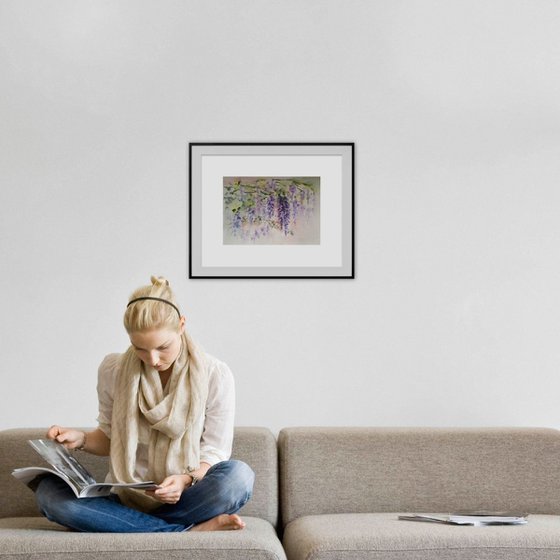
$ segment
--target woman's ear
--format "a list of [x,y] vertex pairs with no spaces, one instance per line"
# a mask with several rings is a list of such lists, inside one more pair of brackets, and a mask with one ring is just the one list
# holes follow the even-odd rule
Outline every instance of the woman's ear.
[[183,334],[184,330],[185,330],[186,318],[184,315],[181,315],[180,320],[179,329],[179,333],[182,334]]

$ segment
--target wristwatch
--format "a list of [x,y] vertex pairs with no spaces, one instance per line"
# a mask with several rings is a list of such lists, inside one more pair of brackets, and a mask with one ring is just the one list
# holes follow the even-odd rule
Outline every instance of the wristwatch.
[[191,486],[193,486],[198,483],[200,479],[196,476],[192,474],[190,475],[192,479]]

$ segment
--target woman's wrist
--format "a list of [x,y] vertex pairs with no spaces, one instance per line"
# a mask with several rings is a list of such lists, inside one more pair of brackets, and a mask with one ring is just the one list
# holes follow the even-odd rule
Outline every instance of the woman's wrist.
[[193,473],[185,473],[182,475],[185,483],[185,489],[194,485],[198,482],[200,478]]
[[87,437],[87,433],[85,432],[83,432],[83,439],[81,445],[77,447],[77,450],[82,451],[86,451]]

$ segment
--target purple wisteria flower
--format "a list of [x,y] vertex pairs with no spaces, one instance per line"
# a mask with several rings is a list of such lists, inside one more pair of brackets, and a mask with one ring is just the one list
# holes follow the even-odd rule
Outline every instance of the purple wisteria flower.
[[242,242],[281,243],[283,238],[293,238],[303,220],[303,227],[313,219],[316,224],[319,217],[314,218],[319,186],[319,177],[302,178],[278,177],[230,177],[224,179],[224,236],[227,232],[228,239],[238,239]]

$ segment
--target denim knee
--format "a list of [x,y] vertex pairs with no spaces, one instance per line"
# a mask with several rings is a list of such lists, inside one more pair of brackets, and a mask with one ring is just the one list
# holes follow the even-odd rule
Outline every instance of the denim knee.
[[252,496],[253,487],[255,479],[255,475],[252,469],[244,462],[237,460],[231,460],[232,468],[231,474],[233,482],[237,485],[240,491],[245,492]]
[[35,490],[35,496],[38,507],[42,514],[50,520],[57,522],[67,516],[63,514],[71,514],[72,505],[76,500],[75,496],[67,485],[57,477],[53,475],[49,475],[42,478],[38,483]]
[[230,460],[216,465],[222,468],[227,472],[228,487],[230,494],[231,503],[235,503],[237,508],[241,508],[252,496],[255,477],[253,470],[244,462],[237,460]]

